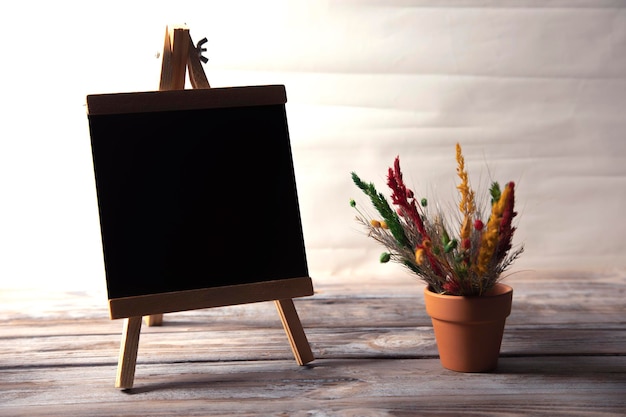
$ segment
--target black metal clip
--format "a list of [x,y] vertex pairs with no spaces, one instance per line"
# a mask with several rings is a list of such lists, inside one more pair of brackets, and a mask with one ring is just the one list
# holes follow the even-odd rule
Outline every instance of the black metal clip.
[[196,46],[196,50],[201,61],[206,64],[207,63],[209,59],[208,58],[203,56],[202,53],[207,51],[207,49],[202,47],[207,41],[207,38],[205,37],[198,42]]

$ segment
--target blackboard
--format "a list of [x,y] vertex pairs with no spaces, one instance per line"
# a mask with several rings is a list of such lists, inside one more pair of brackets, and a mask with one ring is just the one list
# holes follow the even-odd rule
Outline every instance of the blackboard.
[[[308,271],[285,106],[286,93],[283,85],[258,86],[88,95],[87,104],[108,297],[114,299],[286,280],[308,277]],[[157,308],[142,313],[167,312]]]

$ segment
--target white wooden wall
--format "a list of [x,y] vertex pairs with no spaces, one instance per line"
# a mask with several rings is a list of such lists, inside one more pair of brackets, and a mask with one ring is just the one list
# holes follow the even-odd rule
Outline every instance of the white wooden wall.
[[[491,180],[516,181],[519,227],[515,241],[526,245],[526,251],[511,270],[625,267],[626,138],[626,2],[617,0],[541,1],[437,1],[417,0],[239,1],[111,2],[101,6],[76,6],[75,2],[41,2],[34,13],[17,5],[6,29],[25,37],[8,43],[0,74],[7,85],[0,99],[0,193],[2,197],[0,240],[0,287],[62,285],[72,288],[103,288],[104,278],[84,98],[86,94],[157,89],[160,61],[153,56],[161,49],[165,24],[187,23],[195,40],[208,37],[206,74],[214,87],[276,83],[287,85],[287,108],[310,273],[314,279],[358,281],[361,276],[391,276],[405,273],[398,265],[377,263],[381,248],[364,236],[354,220],[349,198],[368,203],[349,179],[351,170],[385,190],[385,173],[398,154],[406,177],[417,194],[452,205],[455,200],[455,142],[461,142],[472,182],[477,188]],[[280,226],[280,219],[250,225],[251,246]],[[20,122],[20,115],[41,114],[40,123]]]

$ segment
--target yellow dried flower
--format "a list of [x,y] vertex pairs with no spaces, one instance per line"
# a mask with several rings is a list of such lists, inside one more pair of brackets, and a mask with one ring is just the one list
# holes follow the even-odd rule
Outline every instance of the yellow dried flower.
[[380,223],[380,227],[382,227],[384,229],[388,229],[388,227],[387,223],[383,220],[381,220]]
[[500,198],[498,201],[493,203],[491,215],[487,223],[486,228],[483,234],[477,260],[476,269],[478,273],[482,275],[488,271],[489,263],[495,251],[498,240],[498,233],[504,208],[508,195],[510,192],[510,188],[506,187],[502,193]]
[[381,227],[381,225],[380,221],[372,219],[371,221],[370,219],[370,223],[372,227],[377,228]]
[[424,258],[424,249],[420,248],[418,248],[415,252],[415,260],[416,264],[421,266],[423,264]]
[[468,175],[465,169],[464,160],[461,147],[457,142],[456,147],[457,173],[462,182],[457,187],[461,195],[461,199],[459,204],[459,208],[463,216],[463,220],[460,231],[460,237],[462,241],[470,237],[472,222],[472,216],[476,209],[474,198],[474,193],[469,186]]

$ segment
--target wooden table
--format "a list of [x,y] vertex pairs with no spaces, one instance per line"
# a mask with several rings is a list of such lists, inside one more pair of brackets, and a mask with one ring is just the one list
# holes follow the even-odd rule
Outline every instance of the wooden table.
[[270,416],[447,416],[469,413],[473,415],[592,416],[625,416],[626,408],[626,270],[599,271],[541,271],[516,273],[503,281],[514,287],[513,311],[507,322],[498,370],[487,374],[466,374],[445,370],[439,363],[430,320],[424,310],[421,282],[401,272],[392,280],[366,281],[359,279],[314,280],[316,295],[294,300],[316,358],[308,367],[296,365],[273,302],[167,314],[163,326],[142,328],[134,389],[125,392],[114,387],[122,320],[109,321],[105,295],[98,293],[41,293],[29,291],[0,291],[0,416],[188,416],[197,415]]

